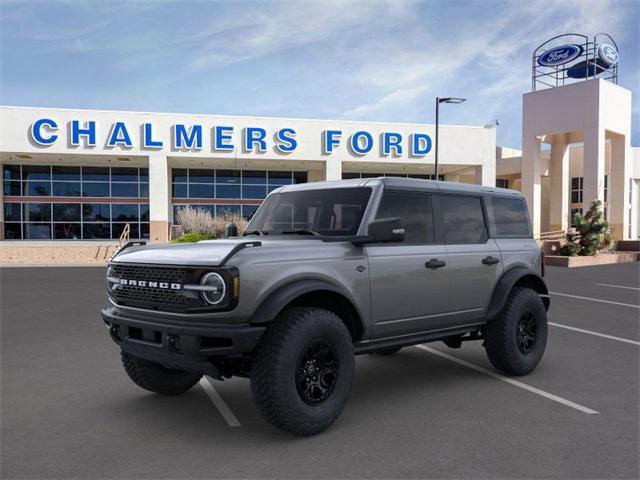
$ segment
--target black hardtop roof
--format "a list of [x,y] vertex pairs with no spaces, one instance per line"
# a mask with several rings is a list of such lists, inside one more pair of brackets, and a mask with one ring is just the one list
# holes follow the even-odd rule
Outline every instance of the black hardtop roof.
[[305,183],[281,187],[277,192],[282,192],[330,188],[360,187],[369,186],[376,184],[383,184],[385,188],[428,191],[446,193],[462,193],[489,194],[521,197],[522,193],[515,190],[471,184],[452,182],[388,176],[390,177],[384,177],[353,179]]

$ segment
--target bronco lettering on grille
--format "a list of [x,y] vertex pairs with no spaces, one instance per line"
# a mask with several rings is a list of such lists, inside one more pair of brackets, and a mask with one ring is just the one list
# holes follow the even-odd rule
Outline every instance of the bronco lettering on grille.
[[141,280],[127,279],[121,278],[119,281],[121,285],[128,286],[134,286],[146,288],[168,289],[173,290],[182,290],[182,285],[178,283],[172,283],[152,281]]

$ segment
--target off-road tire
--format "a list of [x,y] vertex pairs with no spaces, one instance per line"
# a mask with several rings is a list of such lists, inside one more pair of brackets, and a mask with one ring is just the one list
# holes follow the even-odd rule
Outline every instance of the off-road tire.
[[[345,407],[352,388],[355,364],[352,338],[343,321],[334,313],[324,309],[313,307],[298,307],[284,310],[267,328],[253,355],[250,379],[252,395],[260,413],[273,425],[286,431],[307,436],[317,434],[328,428],[336,419]],[[321,342],[330,348],[337,367],[331,389],[325,398],[317,404],[306,404],[297,382],[301,371],[300,366],[306,352],[317,342]]]
[[201,374],[179,370],[170,369],[156,363],[137,357],[133,356],[123,350],[121,350],[121,357],[124,368],[130,379],[137,385],[142,388],[152,392],[164,395],[178,395],[183,393],[190,389],[199,381],[202,376]]
[[393,347],[389,347],[380,349],[375,351],[374,354],[380,355],[387,356],[393,355],[400,351],[403,348],[400,346],[395,346]]
[[[511,292],[501,312],[484,327],[485,346],[488,357],[495,368],[511,375],[525,375],[531,372],[540,362],[546,347],[548,326],[545,307],[537,292],[528,288],[515,287]],[[530,321],[532,315],[535,327],[535,340],[528,351],[525,347],[523,352],[519,346],[522,337],[519,337],[519,328],[526,317]]]

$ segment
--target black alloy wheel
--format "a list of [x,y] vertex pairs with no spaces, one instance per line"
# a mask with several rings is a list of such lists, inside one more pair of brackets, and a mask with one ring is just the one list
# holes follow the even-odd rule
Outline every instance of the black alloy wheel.
[[518,347],[521,353],[526,354],[530,353],[535,348],[537,337],[537,322],[534,313],[530,311],[524,311],[518,324],[516,332]]
[[300,356],[296,372],[296,386],[301,399],[308,405],[317,405],[325,400],[332,392],[336,383],[339,367],[334,350],[328,343],[320,339],[311,342],[307,345]]

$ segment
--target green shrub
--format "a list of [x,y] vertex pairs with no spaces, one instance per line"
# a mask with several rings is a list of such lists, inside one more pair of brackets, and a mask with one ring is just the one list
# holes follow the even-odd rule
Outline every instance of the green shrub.
[[172,243],[194,243],[203,240],[211,240],[215,238],[212,235],[203,233],[187,233],[172,241]]
[[600,251],[609,248],[613,242],[613,238],[609,231],[609,224],[604,218],[600,201],[595,199],[586,214],[576,213],[573,219],[575,226],[575,232],[571,232],[566,235],[566,242],[560,249],[561,254],[567,256],[594,256]]

